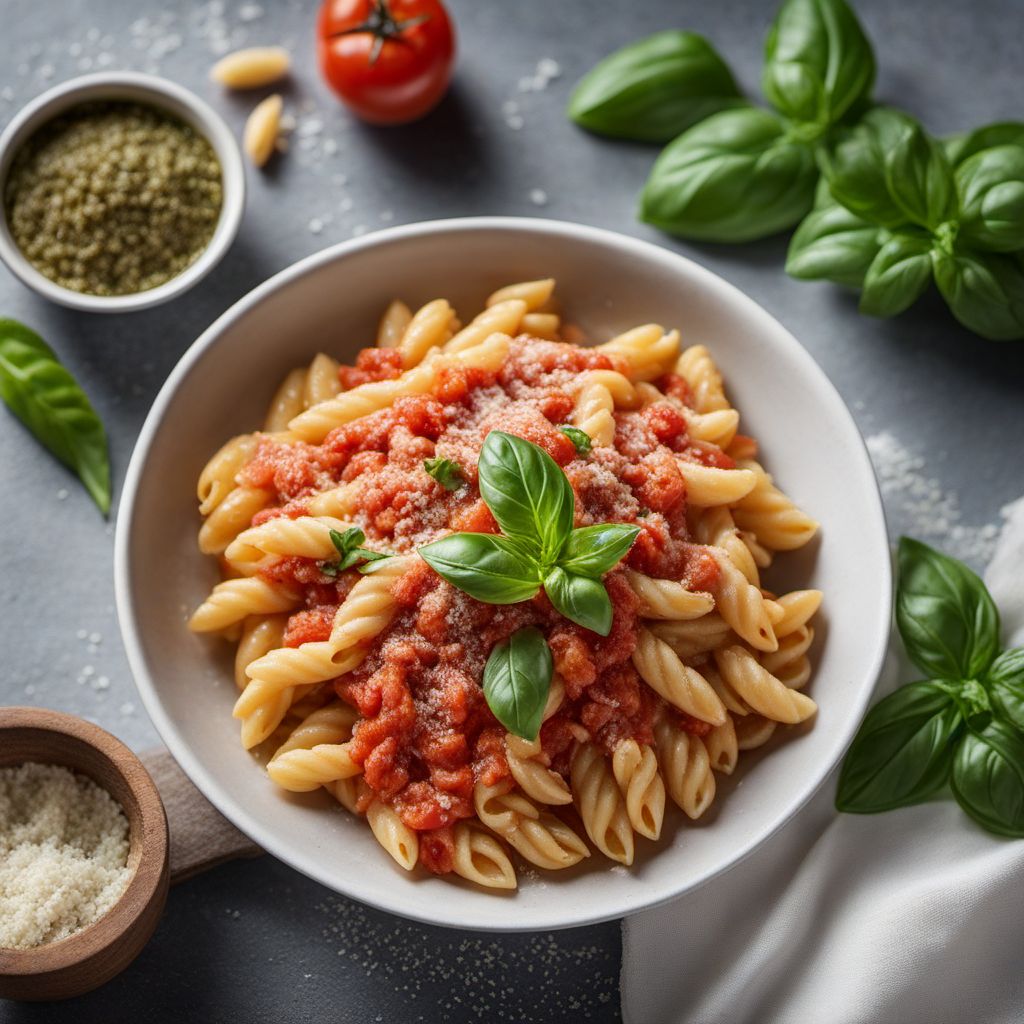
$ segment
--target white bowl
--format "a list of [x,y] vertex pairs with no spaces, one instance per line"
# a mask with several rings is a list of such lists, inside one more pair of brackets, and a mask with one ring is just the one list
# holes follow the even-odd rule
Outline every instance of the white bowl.
[[11,235],[4,207],[0,203],[0,257],[21,281],[47,299],[68,307],[93,312],[119,313],[152,307],[179,295],[201,280],[221,259],[236,237],[244,208],[245,178],[239,146],[224,120],[193,93],[171,81],[156,76],[128,71],[85,75],[60,83],[29,102],[9,123],[0,136],[0,196],[14,155],[31,134],[44,124],[70,108],[89,101],[130,100],[161,108],[186,122],[209,141],[216,154],[222,170],[222,208],[214,233],[201,255],[181,273],[161,285],[145,291],[117,296],[90,295],[63,287],[42,274],[23,254]]
[[[146,421],[129,467],[120,509],[116,548],[117,601],[124,642],[145,706],[174,756],[203,793],[237,826],[275,856],[336,891],[400,915],[441,925],[501,931],[562,928],[623,916],[687,892],[740,861],[798,811],[841,757],[864,713],[886,649],[890,619],[889,551],[880,498],[863,441],[837,392],[807,352],[768,314],[738,290],[691,261],[647,243],[588,227],[545,220],[478,218],[403,226],[329,248],[276,275],[226,311],[190,348],[164,385]],[[503,283],[551,275],[570,317],[597,339],[649,320],[680,327],[686,343],[706,342],[719,360],[747,431],[761,438],[765,463],[790,493],[823,524],[820,544],[780,559],[776,586],[818,586],[826,593],[811,690],[821,709],[815,720],[747,759],[737,778],[723,781],[713,816],[693,827],[671,814],[660,843],[639,842],[637,863],[628,871],[596,855],[574,870],[543,875],[527,872],[516,895],[498,896],[419,871],[407,876],[378,848],[367,827],[321,796],[294,798],[279,792],[241,746],[231,708],[236,693],[226,646],[188,635],[184,620],[216,580],[216,566],[196,551],[195,481],[207,458],[226,438],[257,425],[282,374],[324,349],[348,360],[373,339],[378,315],[394,295],[414,305],[444,295],[465,316],[480,308],[485,295]]]

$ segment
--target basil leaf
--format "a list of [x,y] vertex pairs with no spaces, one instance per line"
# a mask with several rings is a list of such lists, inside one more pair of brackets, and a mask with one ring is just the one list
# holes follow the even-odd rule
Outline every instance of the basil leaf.
[[483,533],[455,533],[419,548],[418,552],[439,575],[458,589],[479,601],[491,604],[514,604],[530,599],[539,591],[541,582],[538,566],[528,552],[508,538]]
[[656,161],[641,197],[640,219],[673,234],[692,239],[719,242],[741,242],[768,236],[794,225],[811,207],[818,173],[812,149],[806,144],[790,140],[780,119],[770,112],[749,106],[720,112],[695,125],[669,144]]
[[608,636],[613,620],[613,608],[605,586],[599,579],[574,574],[556,566],[544,581],[545,591],[557,611],[574,622],[602,636]]
[[571,573],[597,578],[614,568],[629,551],[640,532],[640,527],[624,524],[600,524],[572,530],[558,561],[559,566]]
[[851,212],[834,200],[813,209],[800,223],[790,241],[785,269],[793,277],[806,280],[824,279],[851,287],[861,288],[868,269],[881,248],[879,227]]
[[954,698],[939,683],[923,680],[903,686],[871,708],[860,727],[842,765],[835,802],[837,810],[852,813],[876,813],[921,802],[942,786],[948,779],[954,756],[952,743],[962,726],[962,718]]
[[[340,573],[364,561],[370,563],[391,557],[388,553],[369,550],[361,547],[366,535],[359,527],[350,527],[342,533],[331,528],[329,536],[340,557],[335,563],[325,562],[320,564],[320,571],[330,577],[335,577]],[[364,574],[373,571],[366,566],[360,566],[359,571]]]
[[960,199],[960,238],[981,248],[992,251],[1013,251],[1024,247],[1024,145],[1005,145],[984,150],[963,161],[956,170],[955,177]]
[[881,247],[866,273],[859,305],[860,311],[867,315],[882,317],[894,316],[909,308],[926,289],[932,278],[931,248],[933,243],[930,238],[900,234],[892,237]]
[[872,48],[851,8],[842,0],[787,0],[780,9],[767,37],[762,85],[766,97],[783,114],[797,121],[814,123],[824,126],[836,123],[851,106],[870,93],[876,70]]
[[585,456],[589,454],[592,448],[592,439],[586,432],[576,427],[569,425],[563,425],[558,428],[560,432],[569,438],[573,443],[578,455]]
[[536,558],[555,558],[572,529],[574,516],[574,494],[564,472],[542,448],[521,438],[499,431],[491,431],[485,440],[478,463],[479,484],[481,495],[504,533],[525,545]]
[[713,113],[740,101],[740,93],[730,71],[722,59],[704,38],[691,32],[669,30],[660,32],[626,46],[602,60],[578,83],[570,99],[567,114],[574,122],[587,129],[608,136],[650,142],[667,142],[684,130]]
[[488,659],[483,673],[483,691],[489,707],[497,719],[508,731],[529,741],[536,739],[540,727],[553,673],[553,661],[549,647],[540,631],[534,627],[525,627],[514,632],[509,640],[495,646]]
[[879,107],[868,112],[857,126],[843,135],[831,148],[820,151],[823,167],[833,198],[851,212],[875,224],[892,228],[903,224],[907,218],[890,193],[886,177],[886,158],[901,137],[916,125],[911,117],[891,108]]
[[986,678],[994,707],[998,714],[1013,725],[1019,731],[1024,733],[1024,646],[1002,652],[989,668]]
[[1019,253],[1009,255],[962,252],[948,253],[937,250],[933,254],[933,265],[936,284],[956,319],[967,328],[990,340],[1014,340],[1024,338],[1024,262]]
[[896,621],[908,655],[917,666],[933,677],[964,680],[981,677],[999,651],[999,614],[983,582],[962,563],[910,538],[901,537],[898,550],[899,580],[897,595]]
[[955,167],[975,154],[989,148],[1006,145],[1024,146],[1024,122],[1000,122],[984,126],[973,131],[956,135],[944,140],[943,144],[949,162]]
[[966,813],[990,832],[1011,837],[1024,837],[1024,738],[1006,723],[995,719],[982,731],[968,733],[960,744],[953,767],[951,786],[956,799]]
[[436,457],[424,461],[424,470],[448,491],[457,490],[466,482],[460,465],[449,459]]
[[941,146],[916,123],[898,139],[886,159],[886,182],[891,196],[912,222],[934,231],[957,213],[957,194],[951,167]]
[[0,319],[0,398],[45,448],[76,473],[101,512],[108,514],[111,501],[110,473],[107,440],[103,425],[87,397],[68,370],[62,366],[54,352],[34,331],[12,319]]

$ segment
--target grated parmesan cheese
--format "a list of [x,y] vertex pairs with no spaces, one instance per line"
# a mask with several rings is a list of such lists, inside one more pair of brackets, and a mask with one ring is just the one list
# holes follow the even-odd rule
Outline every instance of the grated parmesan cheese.
[[30,763],[0,769],[0,948],[28,949],[64,938],[103,918],[127,887],[131,873],[127,865],[129,846],[129,824],[122,810],[110,794],[86,777],[61,766]]

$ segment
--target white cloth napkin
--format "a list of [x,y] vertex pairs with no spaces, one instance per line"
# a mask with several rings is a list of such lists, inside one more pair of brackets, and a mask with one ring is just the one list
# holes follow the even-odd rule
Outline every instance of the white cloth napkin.
[[[623,922],[622,1010],[626,1024],[956,1024],[1019,1024],[1024,1018],[1024,843],[993,836],[974,824],[948,795],[926,804],[874,816],[840,815],[833,808],[835,773],[800,814],[747,860],[697,891],[662,908],[632,916]],[[1007,519],[985,579],[1002,613],[1004,640],[1008,646],[1024,644],[1024,502],[1023,498],[1006,510]],[[879,695],[914,677],[895,643],[878,687]]]

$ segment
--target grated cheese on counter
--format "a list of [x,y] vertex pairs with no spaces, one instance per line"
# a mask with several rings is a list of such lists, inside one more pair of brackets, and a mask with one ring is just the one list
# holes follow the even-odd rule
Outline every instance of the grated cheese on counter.
[[30,763],[0,769],[0,947],[27,949],[62,939],[101,919],[127,888],[131,873],[127,865],[129,846],[129,824],[122,810],[110,794],[88,778],[60,766]]

